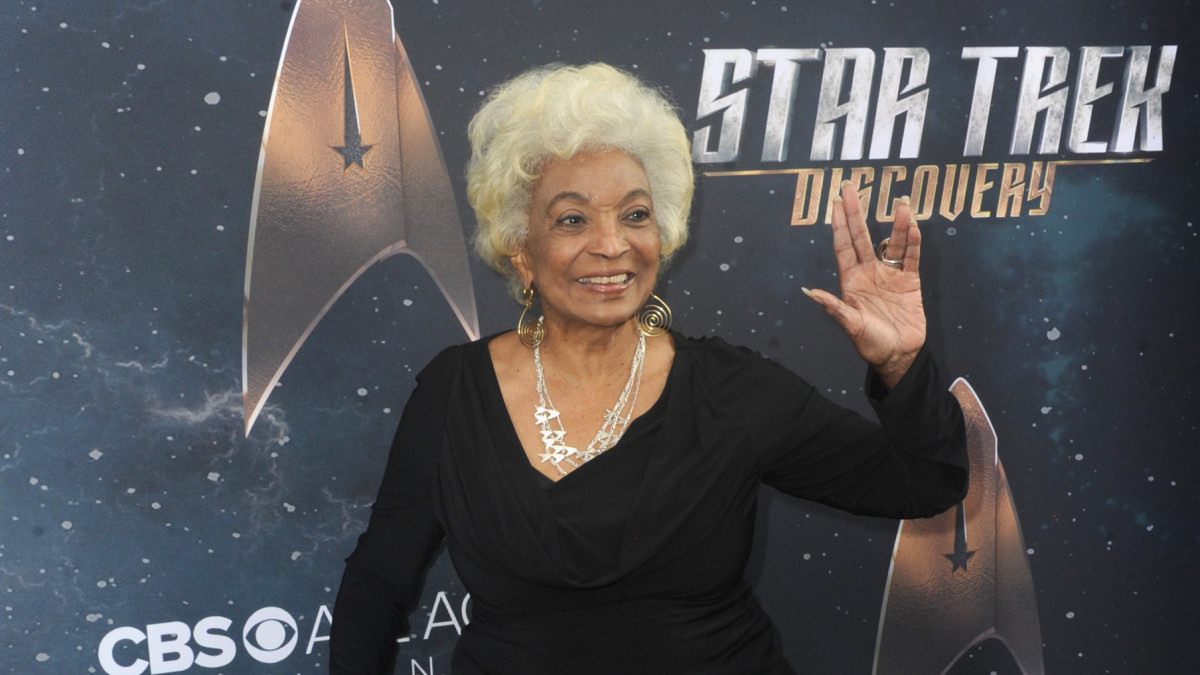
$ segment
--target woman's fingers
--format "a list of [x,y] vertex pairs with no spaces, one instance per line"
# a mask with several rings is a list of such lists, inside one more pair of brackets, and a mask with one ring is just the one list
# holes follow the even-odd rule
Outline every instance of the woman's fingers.
[[844,273],[859,263],[859,258],[852,241],[845,211],[844,200],[840,197],[835,198],[831,217],[834,253],[840,275]]
[[906,245],[903,255],[904,262],[903,269],[914,274],[918,273],[921,254],[921,240],[922,236],[917,222],[910,219],[906,231]]
[[894,212],[893,225],[886,248],[883,252],[883,257],[892,260],[905,260],[911,221],[911,210],[908,196],[899,199]]
[[[842,181],[839,195],[835,200],[832,216],[834,250],[840,270],[845,270],[857,263],[866,263],[879,257],[871,241],[871,236],[856,192],[851,181]],[[880,254],[889,260],[904,261],[906,269],[919,261],[919,242],[920,234],[911,216],[911,207],[909,197],[905,196],[898,200],[894,214],[892,232]]]
[[874,258],[874,252],[869,231],[862,211],[857,192],[850,181],[843,181],[840,187],[841,202],[848,232],[858,262],[867,262]]
[[851,308],[841,299],[833,294],[821,289],[809,289],[802,286],[802,291],[810,298],[822,305],[829,315],[833,317],[843,328],[847,333],[854,334],[858,328],[854,323],[854,319],[851,315]]
[[907,272],[917,273],[919,268],[921,237],[921,233],[917,222],[912,217],[910,199],[906,196],[899,199],[894,214],[892,232],[883,256],[889,260],[902,261],[900,268]]

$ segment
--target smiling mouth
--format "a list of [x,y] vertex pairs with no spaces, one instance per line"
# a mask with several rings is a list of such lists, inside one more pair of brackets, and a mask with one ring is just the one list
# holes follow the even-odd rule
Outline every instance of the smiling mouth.
[[620,284],[626,283],[633,278],[633,273],[624,273],[608,276],[598,276],[584,277],[579,279],[579,283],[599,285]]

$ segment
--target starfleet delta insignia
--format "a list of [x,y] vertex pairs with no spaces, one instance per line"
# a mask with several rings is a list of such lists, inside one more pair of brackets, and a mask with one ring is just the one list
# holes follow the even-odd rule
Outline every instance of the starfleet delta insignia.
[[296,4],[280,61],[266,121],[254,193],[248,245],[243,316],[243,397],[245,430],[247,435],[276,383],[315,326],[346,288],[375,262],[398,253],[408,253],[428,270],[471,340],[479,337],[478,318],[464,237],[450,181],[429,114],[406,53],[395,32],[392,7],[387,0],[302,0]]
[[965,415],[970,466],[970,485],[966,499],[956,507],[930,519],[902,521],[895,544],[877,638],[874,675],[938,674],[947,672],[966,651],[986,639],[996,639],[1005,644],[1024,675],[1044,674],[1041,634],[1031,573],[1016,510],[997,450],[997,436],[975,391],[960,377],[951,387]]

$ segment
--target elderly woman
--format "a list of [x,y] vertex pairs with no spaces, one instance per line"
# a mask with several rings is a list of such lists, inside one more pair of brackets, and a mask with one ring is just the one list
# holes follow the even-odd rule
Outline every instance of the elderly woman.
[[767,359],[714,338],[690,338],[665,329],[669,311],[653,293],[661,267],[685,241],[693,178],[686,132],[664,96],[625,73],[604,65],[542,68],[522,75],[495,90],[469,126],[473,149],[467,189],[479,222],[477,249],[488,263],[509,277],[524,306],[516,330],[445,350],[424,369],[405,409],[369,523],[347,565],[334,612],[330,660],[334,672],[391,672],[397,635],[408,631],[407,617],[420,596],[422,574],[443,542],[472,598],[472,614],[451,659],[453,673],[791,673],[773,636],[772,626],[742,576],[751,546],[759,484],[856,513],[903,518],[933,515],[962,500],[968,481],[962,415],[924,348],[925,326],[918,273],[921,235],[901,199],[890,236],[875,254],[855,193],[844,185],[833,215],[833,239],[843,294],[805,291],[839,321],[869,366],[867,390],[882,425],[831,404],[799,377]]

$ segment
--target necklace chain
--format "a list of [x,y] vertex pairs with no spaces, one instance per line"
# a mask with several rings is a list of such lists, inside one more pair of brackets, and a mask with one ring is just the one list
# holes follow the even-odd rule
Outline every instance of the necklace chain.
[[578,467],[616,445],[626,429],[632,415],[640,386],[643,368],[646,342],[645,335],[639,333],[638,343],[631,365],[629,377],[613,408],[606,410],[605,420],[585,450],[581,451],[565,443],[566,431],[562,423],[560,413],[553,405],[546,386],[539,345],[534,348],[534,360],[537,384],[538,404],[535,409],[535,418],[540,429],[545,452],[538,454],[542,463],[550,462],[562,476],[569,472],[563,465],[565,463],[572,467]]

